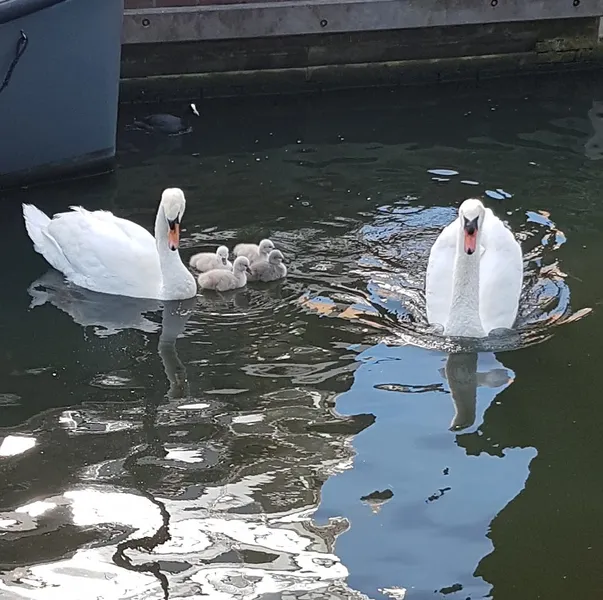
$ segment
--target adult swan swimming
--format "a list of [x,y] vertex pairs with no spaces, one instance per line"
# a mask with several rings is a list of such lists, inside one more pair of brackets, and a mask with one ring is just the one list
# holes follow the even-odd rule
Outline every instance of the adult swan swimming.
[[162,300],[181,300],[196,296],[197,288],[195,279],[182,262],[178,251],[180,227],[186,204],[183,191],[178,188],[167,188],[163,192],[155,220],[155,237],[142,227],[128,220],[116,217],[111,212],[100,210],[91,212],[80,206],[71,206],[71,212],[57,213],[51,219],[33,205],[23,204],[23,213],[27,231],[34,245],[34,249],[44,257],[52,267],[63,273],[67,280],[81,287],[98,292],[115,295]]
[[523,279],[523,261],[521,248],[513,234],[493,212],[476,199],[467,199],[460,205],[458,217],[441,232],[431,249],[426,276],[426,292],[427,316],[429,323],[444,326],[444,335],[454,337],[484,337],[494,330],[502,328],[509,329],[513,327],[517,314]]

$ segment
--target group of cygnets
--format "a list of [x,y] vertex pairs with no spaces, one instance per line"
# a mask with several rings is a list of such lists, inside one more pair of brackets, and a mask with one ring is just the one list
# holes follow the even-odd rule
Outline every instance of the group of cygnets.
[[287,274],[287,269],[284,263],[284,256],[269,239],[264,239],[258,244],[245,243],[237,244],[233,250],[234,262],[229,261],[229,249],[223,245],[219,246],[215,253],[205,252],[193,255],[188,263],[201,274],[198,277],[198,284],[201,289],[223,292],[244,287],[248,281],[270,282],[284,278]]

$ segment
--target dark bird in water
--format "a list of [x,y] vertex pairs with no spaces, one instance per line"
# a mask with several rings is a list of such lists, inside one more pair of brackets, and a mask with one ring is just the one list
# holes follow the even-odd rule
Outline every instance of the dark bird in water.
[[[169,135],[180,135],[192,131],[192,127],[187,116],[181,117],[165,113],[159,113],[146,116],[135,119],[131,127],[133,129],[144,131],[151,133],[161,133]],[[198,117],[200,116],[195,104],[192,103],[188,105],[188,110],[194,115]]]

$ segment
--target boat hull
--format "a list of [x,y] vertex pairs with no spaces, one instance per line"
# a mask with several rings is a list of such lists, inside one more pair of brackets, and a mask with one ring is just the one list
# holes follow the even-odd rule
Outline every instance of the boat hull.
[[0,132],[0,188],[28,184],[110,170],[115,154],[119,85],[123,0],[4,0],[0,5],[0,89]]

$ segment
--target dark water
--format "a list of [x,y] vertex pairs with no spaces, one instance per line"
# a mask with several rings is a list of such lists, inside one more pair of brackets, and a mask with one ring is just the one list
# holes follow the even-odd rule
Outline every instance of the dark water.
[[[457,86],[420,90],[354,92],[318,97],[202,103],[191,134],[168,137],[126,130],[127,123],[150,108],[123,109],[120,122],[119,168],[113,176],[3,197],[0,371],[0,597],[10,599],[139,599],[170,598],[253,599],[434,598],[520,600],[599,597],[603,589],[603,507],[601,367],[603,215],[602,193],[603,84],[594,77],[503,81],[479,89]],[[22,225],[19,202],[33,202],[51,214],[72,204],[106,208],[151,228],[162,188],[181,186],[188,196],[182,254],[270,236],[286,256],[291,274],[283,283],[251,287],[226,297],[205,296],[177,305],[109,298],[65,286],[33,250]],[[421,286],[430,245],[465,197],[481,196],[521,238],[530,282],[522,311],[524,338],[518,350],[448,355],[421,327]],[[558,324],[585,307],[594,309],[584,318]],[[182,105],[162,108],[183,113]]]

